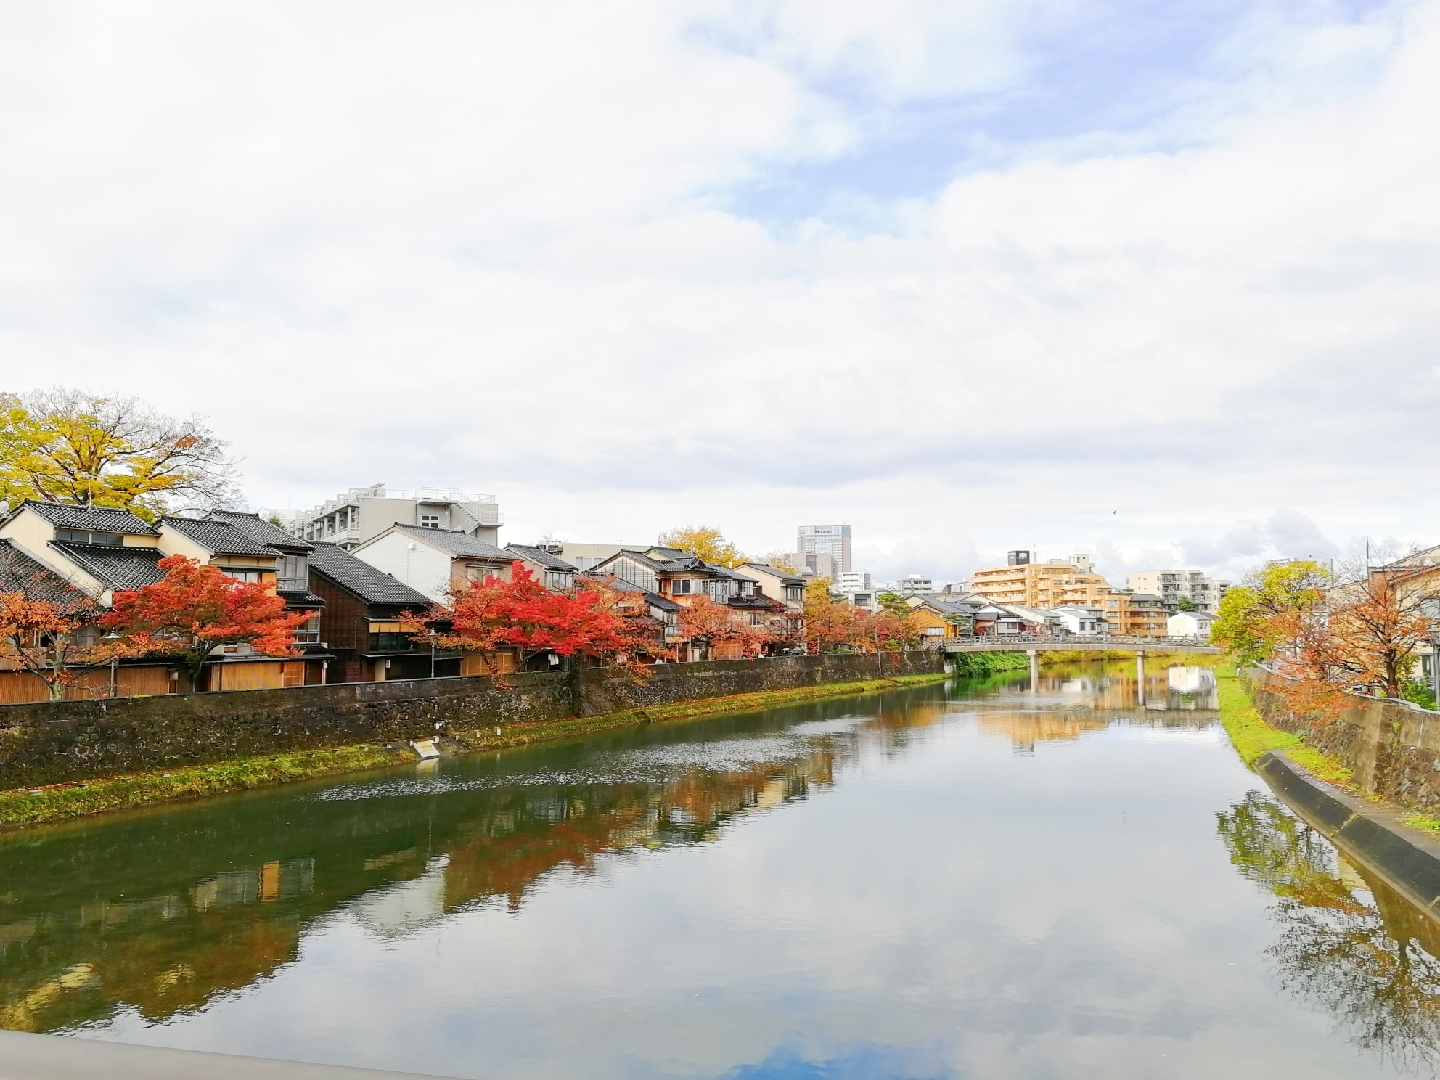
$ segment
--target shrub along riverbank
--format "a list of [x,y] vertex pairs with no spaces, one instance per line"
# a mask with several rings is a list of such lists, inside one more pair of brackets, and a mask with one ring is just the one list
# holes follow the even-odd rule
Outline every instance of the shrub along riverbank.
[[[98,813],[248,790],[256,788],[414,762],[417,754],[407,745],[358,745],[247,758],[213,764],[104,778],[90,781],[0,792],[0,828],[13,828],[65,820]],[[657,723],[699,719],[794,705],[834,697],[862,695],[940,681],[951,676],[943,674],[926,674],[741,694],[550,722],[526,723],[455,733],[438,741],[443,753],[489,752]]]

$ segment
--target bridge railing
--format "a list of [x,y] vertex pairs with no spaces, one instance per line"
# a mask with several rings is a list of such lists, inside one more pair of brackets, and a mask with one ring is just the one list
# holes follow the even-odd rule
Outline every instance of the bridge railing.
[[1170,646],[1205,647],[1212,644],[1207,640],[1193,636],[1177,637],[1158,637],[1115,635],[1056,635],[1009,634],[946,638],[934,638],[925,642],[923,647],[942,649],[947,646],[960,645],[1030,645],[1052,649],[1064,649],[1067,645],[1112,646],[1131,648],[1139,646],[1155,648]]

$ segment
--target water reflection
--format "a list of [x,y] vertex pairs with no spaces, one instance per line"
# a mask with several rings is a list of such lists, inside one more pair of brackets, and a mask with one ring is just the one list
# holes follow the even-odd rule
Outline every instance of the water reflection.
[[[469,1076],[602,1078],[855,1076],[1166,1076],[1299,1074],[1336,1080],[1395,1074],[1376,1060],[1420,1060],[1432,983],[1428,923],[1404,929],[1404,908],[1337,862],[1323,841],[1247,790],[1254,784],[1216,729],[1207,677],[1155,667],[1143,709],[1131,665],[1088,665],[1047,673],[1032,691],[1024,673],[439,763],[0,838],[0,1026]],[[1233,873],[1213,840],[1215,808],[1230,806],[1219,823],[1235,863],[1271,900]],[[1345,1017],[1346,1039],[1326,1037],[1330,1017]]]
[[[598,855],[706,841],[737,814],[768,810],[833,782],[836,755],[851,752],[855,737],[852,720],[841,731],[803,722],[782,735],[718,744],[660,745],[566,761],[538,770],[458,769],[453,776],[416,771],[387,781],[342,785],[303,799],[249,798],[224,802],[225,820],[194,809],[27,843],[12,836],[0,853],[1,880],[20,884],[0,901],[0,1028],[45,1032],[101,1019],[128,1005],[152,1022],[203,1009],[216,995],[249,985],[296,958],[307,923],[338,908],[347,910],[378,939],[399,938],[471,904],[493,902],[518,911],[528,890],[557,867],[588,873]],[[242,864],[258,840],[277,852],[276,858],[214,873],[206,868]],[[886,743],[908,714],[882,711],[873,727]],[[915,724],[934,723],[935,709],[910,716]]]
[[1440,928],[1368,871],[1348,863],[1324,837],[1296,818],[1274,799],[1257,791],[1217,816],[1219,833],[1240,873],[1279,898],[1272,912],[1282,931],[1267,951],[1285,990],[1323,1009],[1358,1047],[1387,1056],[1406,1068],[1440,1065]]

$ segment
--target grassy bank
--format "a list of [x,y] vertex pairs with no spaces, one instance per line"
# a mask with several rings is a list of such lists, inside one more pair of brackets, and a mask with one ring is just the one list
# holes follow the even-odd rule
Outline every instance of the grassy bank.
[[[0,792],[0,828],[15,828],[170,801],[186,800],[416,761],[416,754],[406,746],[363,745],[293,752],[36,788]],[[944,680],[948,676],[938,674],[896,677],[721,697],[544,723],[512,725],[451,734],[442,740],[443,749],[456,752],[493,751],[661,722],[689,720],[800,704],[828,698],[872,693]]]
[[1216,668],[1217,689],[1222,723],[1243,762],[1250,768],[1267,751],[1282,751],[1293,761],[1321,779],[1344,786],[1351,786],[1352,771],[1333,758],[1307,745],[1301,736],[1281,731],[1266,723],[1255,708],[1245,684],[1237,675],[1234,665],[1228,661]]

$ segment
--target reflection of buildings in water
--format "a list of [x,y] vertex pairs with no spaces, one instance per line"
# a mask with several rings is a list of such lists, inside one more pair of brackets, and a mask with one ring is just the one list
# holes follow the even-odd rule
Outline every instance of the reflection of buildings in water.
[[979,723],[982,728],[1008,737],[1017,753],[1031,754],[1038,742],[1078,739],[1083,732],[1101,730],[1109,726],[1106,718],[1067,712],[1043,712],[1039,713],[980,713]]
[[1363,868],[1347,863],[1327,841],[1268,796],[1255,791],[1216,818],[1218,831],[1238,872],[1278,897],[1272,912],[1281,932],[1267,952],[1285,990],[1327,1011],[1359,1047],[1408,1067],[1440,1066],[1440,934],[1440,925]]
[[1173,693],[1191,695],[1213,690],[1216,685],[1215,677],[1213,671],[1204,667],[1185,665],[1176,665],[1167,669],[1168,690]]
[[[151,1021],[203,1007],[217,992],[243,988],[296,956],[301,922],[279,901],[307,896],[314,888],[314,859],[298,859],[213,875],[181,892],[127,901],[99,901],[82,904],[70,914],[52,913],[37,921],[28,936],[9,935],[21,946],[43,930],[43,946],[32,957],[6,947],[1,934],[0,1028],[32,1031],[51,1030],[108,1014],[115,1003],[126,1002]],[[175,933],[166,924],[189,925]],[[59,975],[45,973],[59,966]]]
[[357,920],[372,933],[382,938],[398,938],[431,924],[445,913],[446,873],[449,860],[445,855],[429,861],[424,873],[418,877],[361,895],[349,908]]

